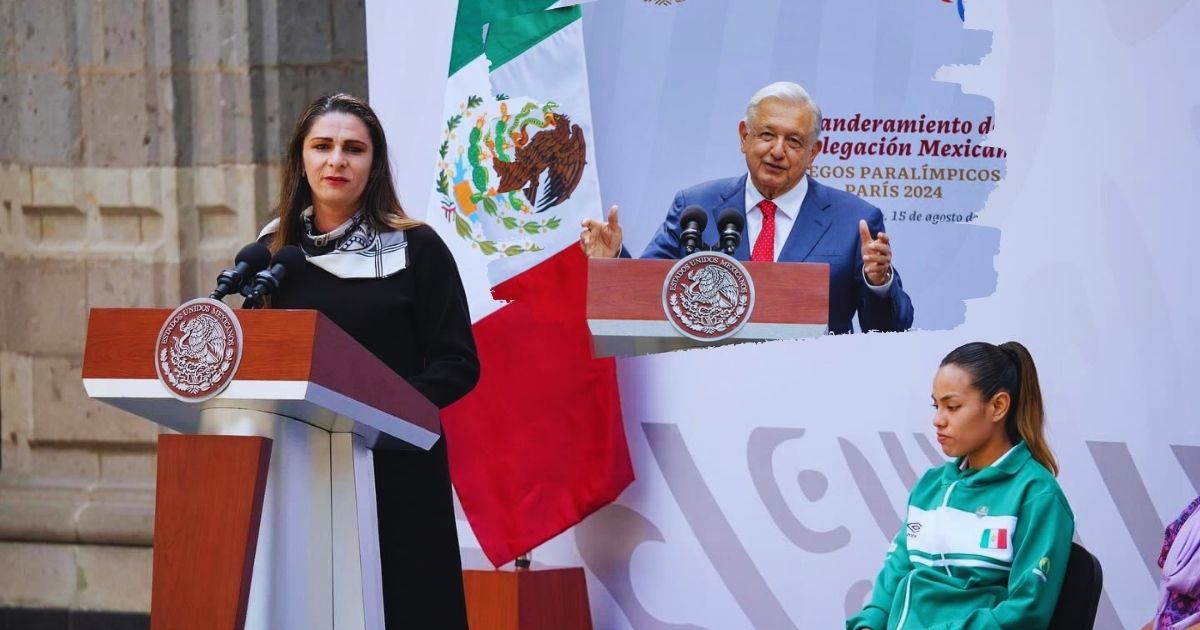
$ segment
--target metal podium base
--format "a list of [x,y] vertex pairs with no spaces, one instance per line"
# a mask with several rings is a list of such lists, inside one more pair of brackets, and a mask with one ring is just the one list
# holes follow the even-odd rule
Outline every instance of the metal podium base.
[[362,438],[348,433],[331,433],[294,419],[262,411],[211,407],[202,411],[199,434],[257,436],[273,440],[248,602],[245,629],[304,628],[340,630],[384,630],[384,621],[372,453]]

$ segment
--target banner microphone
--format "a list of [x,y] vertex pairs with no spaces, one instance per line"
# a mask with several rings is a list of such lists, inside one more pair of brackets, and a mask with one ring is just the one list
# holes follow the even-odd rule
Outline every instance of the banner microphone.
[[740,243],[742,230],[745,224],[745,218],[740,212],[733,208],[727,208],[718,215],[717,223],[720,243],[719,249],[725,253],[732,256]]
[[679,237],[679,243],[685,255],[691,254],[703,246],[701,238],[708,221],[708,214],[703,208],[697,205],[692,205],[685,208],[680,218],[681,231]]

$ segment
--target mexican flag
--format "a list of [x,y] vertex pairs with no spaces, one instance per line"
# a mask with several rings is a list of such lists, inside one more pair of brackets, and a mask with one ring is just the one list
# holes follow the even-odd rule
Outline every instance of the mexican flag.
[[981,536],[980,544],[980,548],[987,549],[999,549],[1003,550],[1008,548],[1008,530],[1003,528],[991,528],[989,529],[984,529]]
[[542,0],[459,0],[454,31],[441,132],[431,196],[425,220],[438,231],[454,253],[468,291],[483,374],[475,391],[443,412],[453,482],[471,527],[489,560],[498,567],[556,535],[613,500],[634,478],[624,434],[614,361],[593,359],[586,321],[586,261],[576,243],[582,218],[601,216],[590,116],[580,7]]

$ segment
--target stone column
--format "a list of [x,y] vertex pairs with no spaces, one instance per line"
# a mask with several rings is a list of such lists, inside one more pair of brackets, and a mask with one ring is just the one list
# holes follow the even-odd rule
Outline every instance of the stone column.
[[218,272],[267,219],[277,194],[278,166],[297,113],[315,96],[336,90],[366,95],[365,30],[363,0],[0,0],[0,608],[31,615],[91,610],[145,613],[149,611],[156,426],[86,399],[81,383],[80,366],[88,308],[100,306],[171,306],[209,291]]

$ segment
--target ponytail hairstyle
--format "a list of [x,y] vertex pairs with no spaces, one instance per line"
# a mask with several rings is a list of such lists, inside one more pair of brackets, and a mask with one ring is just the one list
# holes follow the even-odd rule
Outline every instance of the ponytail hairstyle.
[[368,129],[373,148],[372,161],[362,198],[363,209],[367,223],[377,231],[405,230],[423,224],[407,215],[400,203],[392,182],[387,146],[383,128],[377,116],[364,99],[344,93],[337,93],[318,98],[301,113],[289,142],[282,173],[280,196],[274,211],[280,222],[269,246],[273,253],[286,245],[300,242],[300,213],[313,203],[309,183],[304,179],[303,147],[304,141],[316,120],[327,113],[344,113],[356,116]]
[[1028,350],[1020,342],[1010,341],[997,346],[986,342],[972,342],[959,347],[949,353],[941,362],[941,366],[956,365],[971,375],[973,387],[979,390],[985,401],[990,400],[1001,390],[1009,393],[1011,401],[1004,423],[1007,436],[1013,444],[1023,440],[1034,459],[1056,476],[1058,472],[1057,462],[1044,436],[1044,408],[1036,368]]

